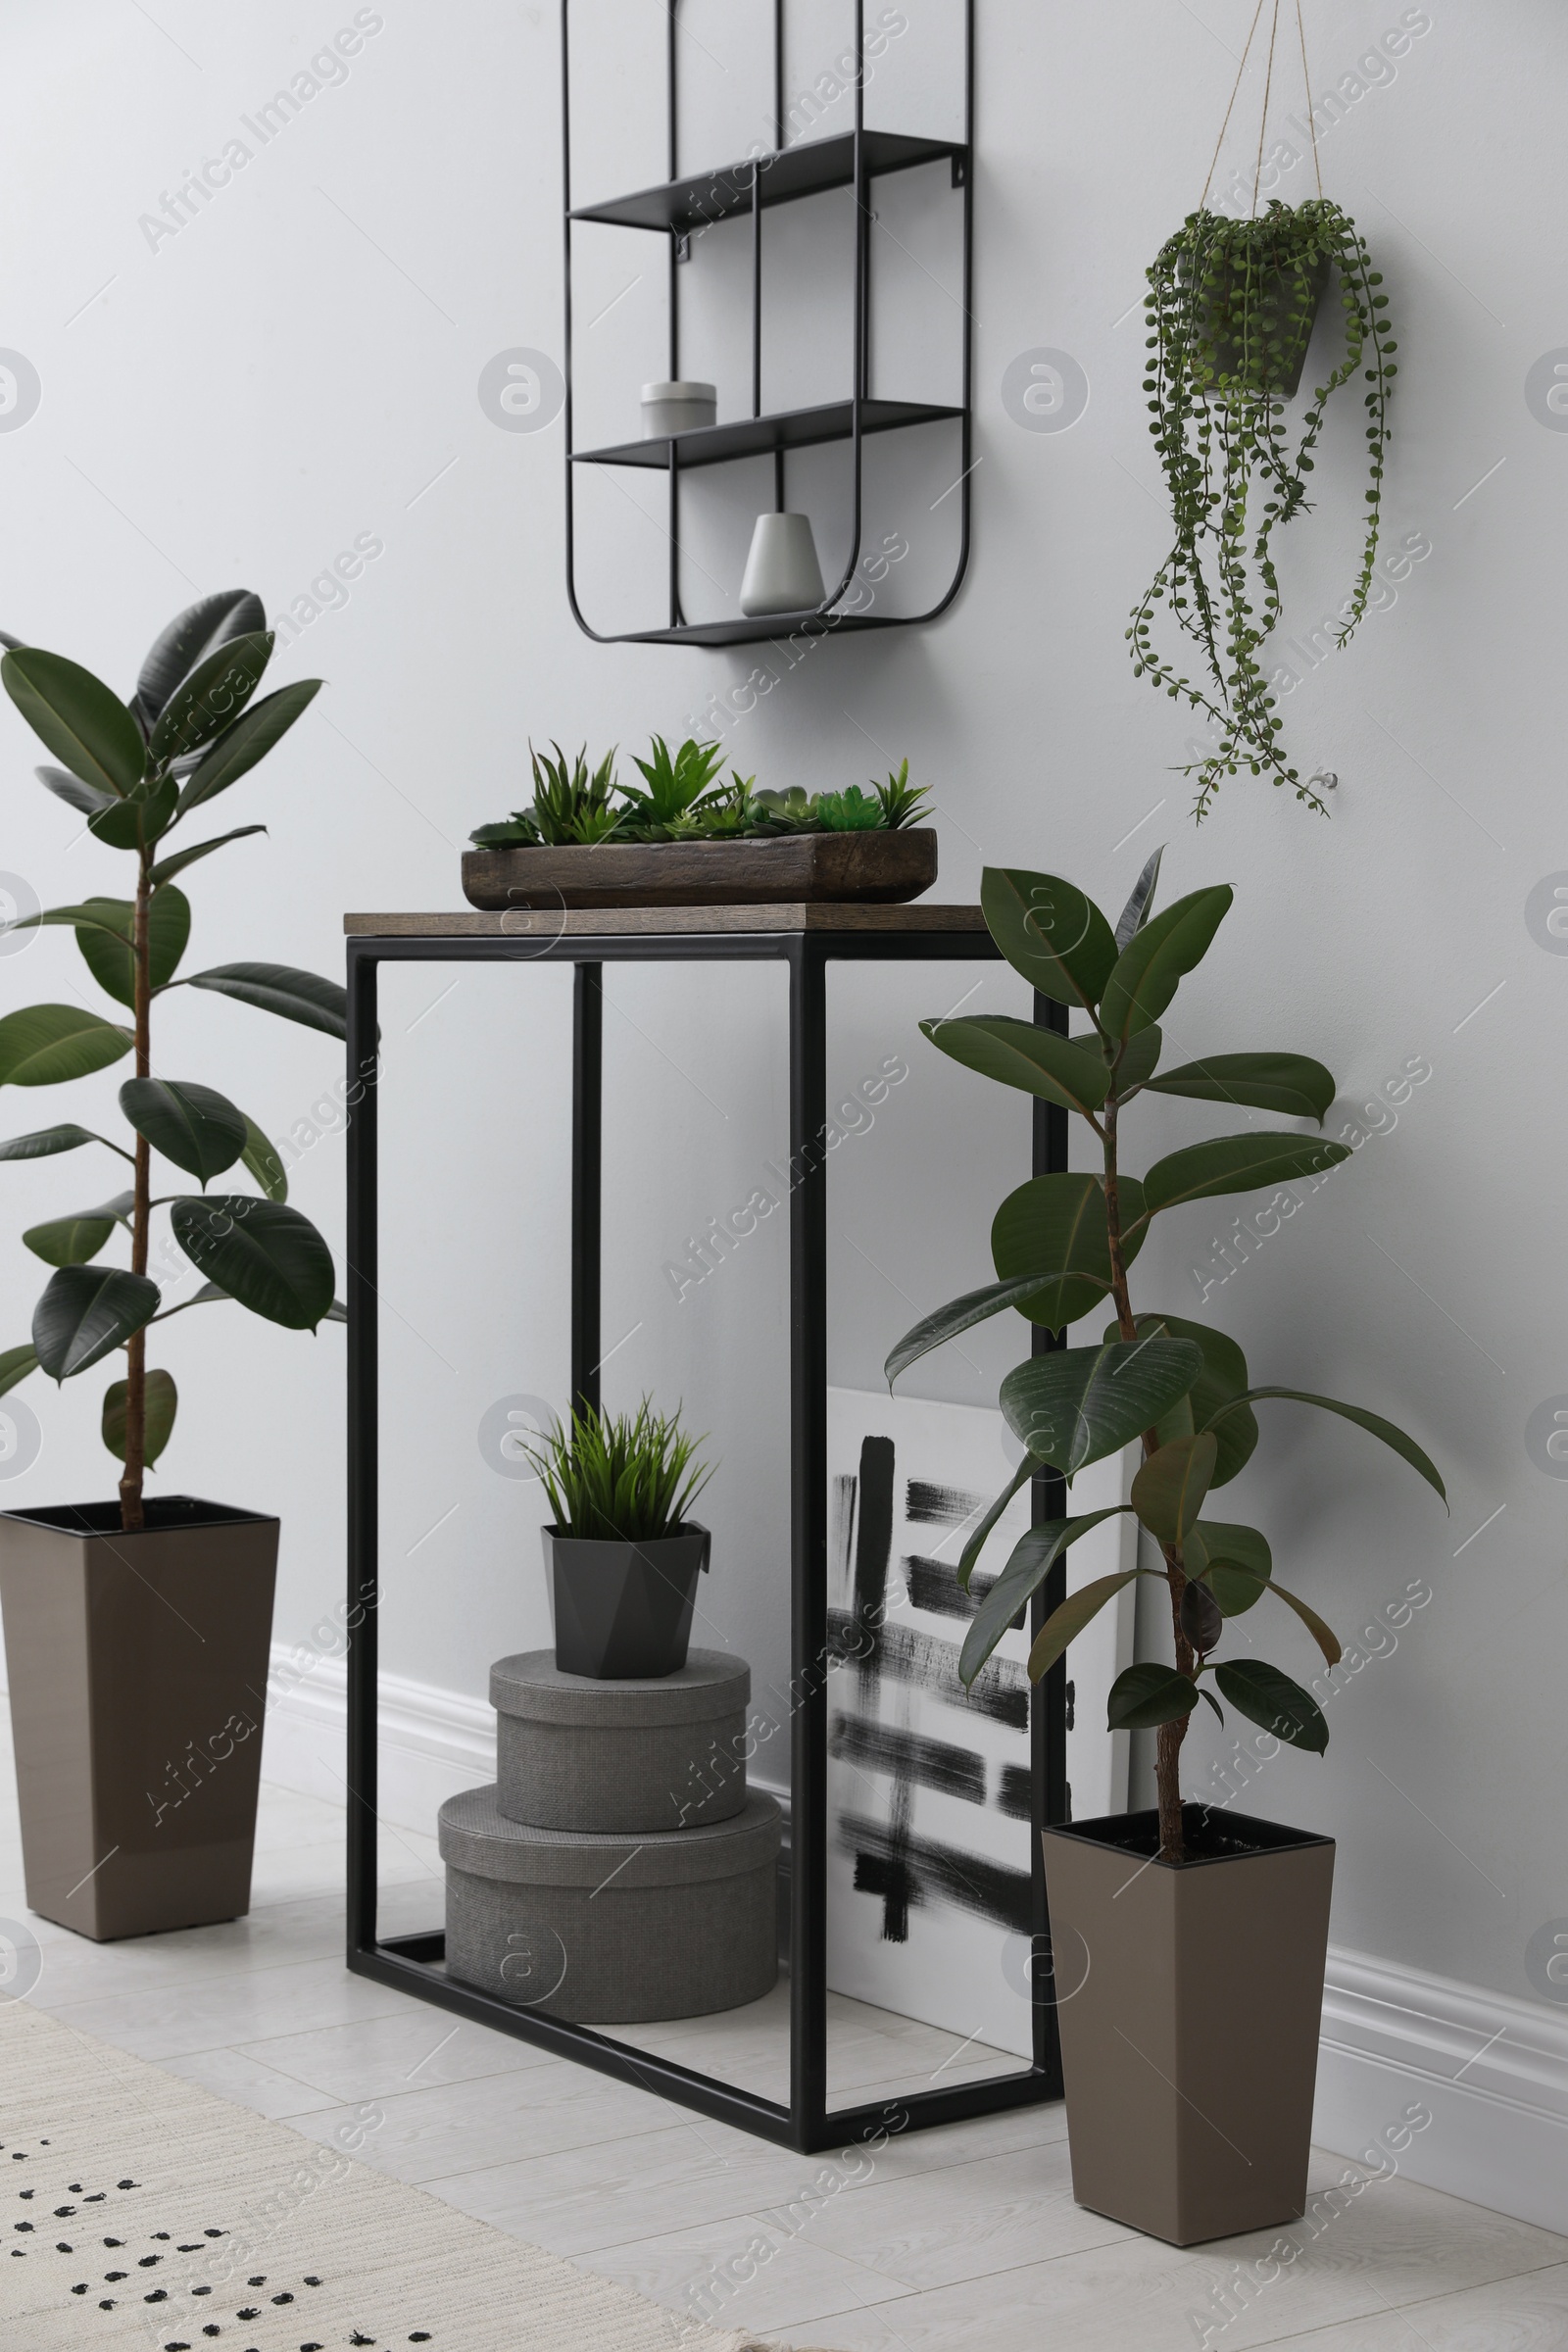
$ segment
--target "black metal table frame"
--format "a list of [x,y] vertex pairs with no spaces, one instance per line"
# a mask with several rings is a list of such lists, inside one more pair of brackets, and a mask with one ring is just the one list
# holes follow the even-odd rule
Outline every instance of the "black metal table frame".
[[[783,2145],[808,2152],[880,2132],[936,2126],[1061,2096],[1041,1841],[1032,1835],[1033,2054],[1029,2069],[829,2113],[826,2088],[827,1656],[826,964],[830,961],[995,960],[997,952],[985,931],[866,931],[472,937],[364,935],[348,941],[348,1064],[353,1104],[348,1130],[348,1600],[356,1632],[348,1653],[348,1969]],[[597,1402],[600,1301],[603,968],[606,961],[783,960],[789,971],[790,1154],[792,1692],[790,1911],[791,2093],[788,2107],[578,2025],[519,2008],[444,1976],[442,1935],[377,1936],[377,1621],[378,1407],[377,1377],[377,972],[381,962],[569,962],[573,965],[571,1383],[574,1397]],[[1030,1729],[1035,1826],[1065,1817],[1065,1682],[1059,1663],[1033,1695]],[[1036,1102],[1032,1158],[1037,1175],[1066,1166],[1066,1113]],[[1035,1520],[1063,1513],[1062,1482],[1052,1473],[1035,1481]],[[1036,1629],[1065,1589],[1060,1566],[1032,1610]],[[1035,1019],[1064,1032],[1064,1009],[1037,997]]]

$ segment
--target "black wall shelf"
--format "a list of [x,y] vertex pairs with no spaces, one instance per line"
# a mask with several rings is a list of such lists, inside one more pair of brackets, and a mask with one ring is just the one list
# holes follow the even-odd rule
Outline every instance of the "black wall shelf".
[[[602,643],[683,643],[719,646],[872,627],[908,626],[934,619],[951,605],[965,575],[970,549],[972,195],[974,0],[952,0],[962,9],[964,139],[956,142],[869,127],[864,122],[864,73],[856,73],[854,131],[785,144],[785,0],[771,0],[774,149],[719,169],[680,174],[677,53],[679,0],[666,0],[665,15],[666,181],[582,208],[571,204],[571,0],[562,0],[563,149],[564,203],[566,527],[567,590],[573,615],[586,634]],[[744,218],[751,219],[751,416],[667,439],[648,439],[578,451],[573,444],[573,226],[582,222],[662,234],[667,240],[668,378],[681,377],[680,271],[702,230]],[[850,446],[850,552],[842,573],[820,604],[808,612],[689,623],[682,603],[681,476],[698,468],[772,455],[774,511],[785,512],[788,451],[838,442]],[[870,387],[872,181],[889,174],[945,163],[962,202],[961,401],[957,406],[872,398]],[[853,383],[847,399],[778,413],[764,408],[762,380],[762,220],[770,209],[838,188],[853,188],[856,206]],[[874,614],[844,606],[860,568],[863,527],[863,445],[868,437],[934,423],[957,423],[959,446],[956,476],[938,487],[959,501],[958,549],[951,579],[938,599],[918,614]],[[576,469],[587,465],[663,471],[667,476],[667,592],[664,623],[635,630],[600,631],[584,617],[576,578]],[[854,0],[854,56],[864,69],[864,0]]]

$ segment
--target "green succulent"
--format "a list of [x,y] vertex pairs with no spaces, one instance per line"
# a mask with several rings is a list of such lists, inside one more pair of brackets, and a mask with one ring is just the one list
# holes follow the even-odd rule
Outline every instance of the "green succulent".
[[723,759],[721,746],[686,739],[673,754],[662,737],[654,736],[650,760],[633,760],[648,787],[644,793],[633,787],[620,787],[626,807],[625,828],[629,837],[646,840],[690,837],[689,821],[723,804],[728,795],[710,790]]
[[882,806],[875,793],[868,795],[855,785],[842,792],[818,795],[814,805],[817,818],[822,830],[829,832],[850,832],[888,829]]
[[908,781],[908,761],[906,758],[896,775],[891,772],[885,785],[873,783],[873,790],[881,808],[883,821],[891,829],[899,829],[917,823],[927,812],[926,805],[929,800],[929,787],[911,787]]

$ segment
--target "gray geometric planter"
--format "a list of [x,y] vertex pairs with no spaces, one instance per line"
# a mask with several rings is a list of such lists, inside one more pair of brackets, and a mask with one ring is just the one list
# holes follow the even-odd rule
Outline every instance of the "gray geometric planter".
[[782,1829],[775,1801],[755,1793],[731,1820],[640,1837],[569,1834],[520,1825],[501,1814],[491,1785],[454,1796],[440,1808],[438,1844],[447,1868],[446,1965],[449,1975],[514,2003],[582,2024],[627,2024],[703,2015],[760,1999],[773,1987],[777,1973],[777,1864]]
[[513,1821],[540,1828],[592,1833],[664,1833],[732,1817],[743,1809],[747,1791],[743,1747],[750,1688],[750,1668],[731,1654],[697,1649],[677,1672],[663,1677],[610,1682],[562,1671],[547,1649],[501,1659],[491,1667],[490,1698],[498,1713],[498,1811]]
[[699,1574],[708,1568],[710,1535],[695,1523],[688,1523],[679,1534],[641,1543],[575,1538],[546,1526],[541,1532],[552,1602],[557,1663],[564,1672],[592,1679],[645,1679],[674,1674],[685,1664]]

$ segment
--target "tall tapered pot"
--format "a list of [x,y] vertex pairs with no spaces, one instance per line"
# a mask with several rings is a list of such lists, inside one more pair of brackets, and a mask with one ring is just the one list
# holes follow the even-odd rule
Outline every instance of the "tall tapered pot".
[[1095,2211],[1178,2246],[1290,2223],[1304,2211],[1334,1855],[1333,1840],[1252,1818],[1192,1805],[1184,1808],[1189,1862],[1160,1862],[1155,1813],[1108,1817],[1042,1833],[1075,2200]]
[[248,1911],[278,1537],[278,1520],[183,1495],[147,1501],[145,1529],[126,1535],[117,1505],[65,1506],[0,1515],[0,1582],[28,1905],[44,1916],[99,1941],[229,1919]]

